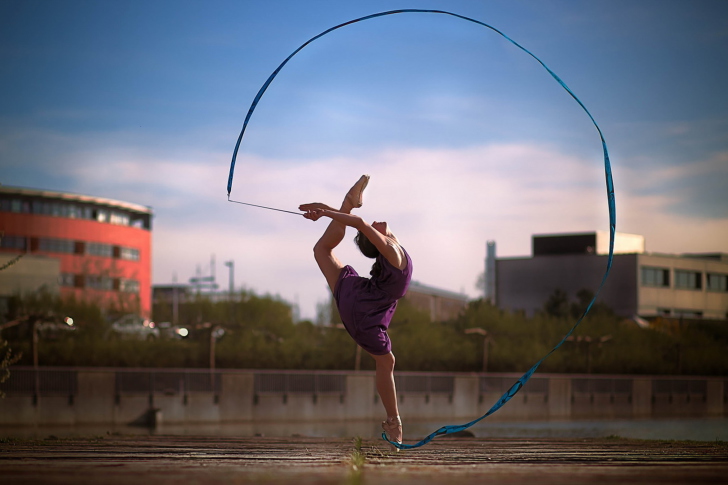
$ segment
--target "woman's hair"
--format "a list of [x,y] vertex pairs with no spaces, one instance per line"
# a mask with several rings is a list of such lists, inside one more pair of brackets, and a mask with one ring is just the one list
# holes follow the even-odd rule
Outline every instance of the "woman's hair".
[[[379,250],[376,247],[361,231],[358,231],[354,239],[355,242],[363,255],[369,258],[376,259],[380,254]],[[375,261],[370,272],[370,276],[376,277],[381,274],[381,266],[379,262]]]

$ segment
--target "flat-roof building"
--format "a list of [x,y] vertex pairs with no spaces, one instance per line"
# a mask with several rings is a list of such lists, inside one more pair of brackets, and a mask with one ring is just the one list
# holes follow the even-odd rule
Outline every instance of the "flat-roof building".
[[[612,269],[598,300],[613,309],[618,314],[626,317],[637,316],[648,318],[660,316],[728,320],[728,253],[674,255],[646,253],[643,236],[617,233],[615,239],[615,251]],[[532,239],[532,257],[495,258],[495,276],[495,304],[501,309],[524,312],[529,316],[543,309],[545,301],[559,288],[572,298],[582,289],[596,291],[607,267],[609,233],[592,232],[572,234],[534,235]]]
[[411,303],[414,307],[429,314],[432,321],[444,321],[456,318],[466,309],[469,299],[467,295],[422,284],[413,280],[410,284],[404,299]]
[[[152,208],[137,204],[84,195],[16,187],[0,186],[0,263],[20,257],[12,266],[0,273],[0,297],[36,290],[42,287],[81,299],[94,301],[106,307],[115,305],[126,310],[136,310],[147,317],[151,310],[151,230]],[[56,271],[55,286],[48,275],[48,271]],[[36,275],[30,263],[44,270]],[[56,265],[46,263],[48,259],[57,261]]]

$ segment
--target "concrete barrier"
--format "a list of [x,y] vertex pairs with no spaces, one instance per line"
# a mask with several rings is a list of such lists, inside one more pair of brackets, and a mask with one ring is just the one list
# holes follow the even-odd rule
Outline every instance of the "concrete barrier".
[[[7,395],[0,403],[0,426],[16,425],[135,424],[148,426],[155,421],[167,424],[180,424],[271,421],[306,422],[381,419],[385,412],[377,396],[374,372],[220,370],[213,372],[195,369],[170,369],[42,368],[12,367],[10,379],[0,387]],[[725,378],[690,377],[539,374],[494,415],[492,419],[515,420],[589,418],[664,418],[724,416],[728,412]],[[473,419],[485,413],[518,378],[519,374],[459,374],[403,372],[396,374],[401,415],[409,419],[459,421]]]

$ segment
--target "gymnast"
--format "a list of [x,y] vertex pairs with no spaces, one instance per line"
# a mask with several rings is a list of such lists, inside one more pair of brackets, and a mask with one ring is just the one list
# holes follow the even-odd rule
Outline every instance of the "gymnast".
[[[321,203],[303,204],[299,207],[305,218],[315,221],[322,217],[333,219],[314,247],[314,257],[332,292],[344,326],[356,343],[371,355],[376,363],[376,387],[388,417],[381,425],[391,442],[402,443],[402,423],[399,415],[394,377],[393,373],[395,362],[387,329],[395,312],[398,300],[405,295],[412,276],[412,260],[384,221],[368,223],[358,216],[350,214],[352,210],[361,207],[363,202],[363,192],[369,181],[369,175],[363,175],[348,192],[339,211]],[[369,278],[360,277],[352,267],[341,263],[332,251],[343,241],[347,225],[358,230],[354,240],[364,256],[375,259]]]

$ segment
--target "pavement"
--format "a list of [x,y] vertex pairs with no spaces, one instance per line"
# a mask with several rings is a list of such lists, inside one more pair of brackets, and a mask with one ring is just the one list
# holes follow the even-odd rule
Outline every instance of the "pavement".
[[459,484],[484,483],[540,485],[574,483],[631,484],[687,484],[728,483],[728,442],[658,441],[615,438],[585,439],[523,439],[439,438],[420,449],[396,452],[381,440],[294,437],[282,438],[259,437],[118,436],[114,434],[88,438],[0,439],[0,482],[10,484],[96,484],[111,485],[133,483],[160,485],[182,483],[186,484],[247,483],[304,485],[309,484]]

